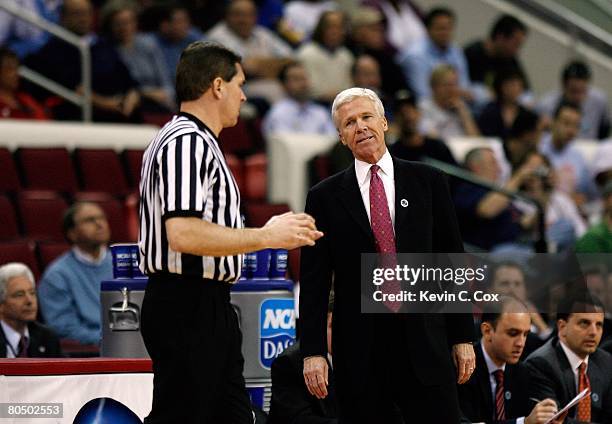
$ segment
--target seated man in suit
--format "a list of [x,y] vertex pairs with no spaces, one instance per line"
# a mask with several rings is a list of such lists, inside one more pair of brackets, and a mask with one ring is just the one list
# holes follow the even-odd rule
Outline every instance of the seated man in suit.
[[299,341],[285,350],[276,358],[271,367],[272,389],[272,396],[268,424],[285,424],[289,423],[312,424],[338,424],[332,361],[331,332],[333,301],[333,293],[329,301],[327,321],[328,362],[330,363],[328,396],[323,399],[318,399],[310,394],[305,384],[303,376],[303,362],[301,354]]
[[5,358],[28,357],[62,357],[58,337],[49,329],[35,321],[38,310],[35,281],[32,273],[26,265],[21,263],[8,263],[0,267],[0,357]]
[[463,416],[473,422],[525,424],[544,424],[556,413],[557,407],[553,399],[544,399],[529,412],[527,394],[528,374],[524,365],[519,362],[531,324],[530,315],[526,306],[514,298],[506,297],[501,306],[489,307],[484,310],[480,327],[482,334],[481,341],[475,345],[476,361],[476,370],[466,385],[458,386],[460,406]]
[[604,311],[603,304],[595,298],[569,296],[559,304],[557,315],[558,338],[553,338],[529,356],[526,361],[530,376],[529,396],[536,399],[554,398],[559,407],[563,407],[579,393],[586,388],[590,388],[590,396],[583,399],[569,411],[567,423],[612,423],[612,356],[598,347],[603,332]]

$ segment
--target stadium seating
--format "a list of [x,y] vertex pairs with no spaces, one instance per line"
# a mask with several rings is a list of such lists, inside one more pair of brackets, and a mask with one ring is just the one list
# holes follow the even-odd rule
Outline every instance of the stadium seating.
[[0,240],[11,240],[19,238],[19,230],[18,226],[14,207],[10,200],[7,196],[0,195]]
[[43,191],[25,191],[20,193],[17,198],[18,209],[23,227],[24,235],[30,239],[60,241],[64,239],[62,232],[62,220],[63,214],[68,206],[67,202],[55,192]]
[[267,189],[267,158],[265,154],[261,153],[250,156],[244,160],[244,193],[243,198],[251,200],[262,201],[266,199]]
[[139,185],[140,179],[140,175],[142,164],[144,150],[132,149],[125,149],[122,154],[128,179],[132,188],[137,190]]
[[50,190],[65,193],[74,193],[78,187],[77,180],[69,153],[65,148],[21,148],[17,150],[17,162],[22,173],[25,188],[32,190]]
[[127,180],[117,153],[111,149],[75,149],[74,154],[81,183],[81,188],[87,191],[102,192],[112,194],[118,196],[124,196],[128,191],[128,187]]
[[51,262],[64,253],[70,249],[70,245],[66,242],[42,242],[38,244],[38,254],[40,262],[41,269],[45,269]]
[[0,192],[17,192],[21,187],[16,167],[12,156],[9,150],[5,148],[0,148]]
[[37,282],[40,276],[40,270],[35,252],[36,246],[34,242],[30,240],[17,240],[19,241],[7,242],[0,242],[0,264],[4,264],[10,262],[21,262],[26,264],[32,271]]

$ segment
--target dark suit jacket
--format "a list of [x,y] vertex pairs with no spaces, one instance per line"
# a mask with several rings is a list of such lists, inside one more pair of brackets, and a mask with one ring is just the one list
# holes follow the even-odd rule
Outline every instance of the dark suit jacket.
[[[333,275],[335,296],[332,330],[335,372],[338,389],[360,393],[364,384],[362,371],[370,369],[375,337],[380,328],[376,326],[378,315],[360,314],[361,253],[376,253],[375,243],[358,185],[354,166],[352,163],[346,170],[319,183],[309,191],[305,210],[315,218],[317,226],[325,234],[314,246],[302,248],[300,308],[301,332],[301,348],[303,356],[327,355],[326,324],[328,297]],[[395,227],[396,247],[397,253],[422,252],[463,252],[463,247],[446,179],[442,173],[426,165],[393,158],[395,185]],[[409,357],[417,377],[416,385],[435,385],[453,383],[456,374],[449,352],[449,344],[473,341],[471,315],[398,314],[384,317],[391,319],[402,329],[397,336],[408,340]],[[408,207],[401,207],[402,198],[408,201]]]
[[[474,348],[476,355],[476,368],[470,379],[466,384],[458,386],[459,400],[462,414],[472,422],[500,423],[493,420],[494,404],[488,370],[480,342]],[[528,372],[524,364],[520,363],[513,365],[507,363],[504,371],[505,411],[507,419],[503,423],[508,424],[516,422],[516,418],[523,417],[529,415],[527,390],[528,384]]]
[[334,424],[338,423],[334,380],[332,367],[329,370],[329,377],[328,396],[324,399],[320,400],[310,394],[305,384],[303,374],[303,361],[300,351],[299,341],[288,348],[276,358],[271,367],[272,387],[272,396],[268,424]]
[[[47,327],[36,322],[30,322],[28,325],[29,334],[30,336],[28,348],[28,357],[62,357],[62,354],[58,337]],[[7,357],[6,337],[1,326],[0,327],[0,357],[5,358]]]
[[[529,396],[538,399],[552,398],[556,400],[559,407],[563,407],[577,395],[574,376],[566,356],[561,346],[558,337],[550,340],[543,346],[531,354],[527,359],[525,363],[528,368],[530,375]],[[591,421],[595,423],[612,423],[612,355],[598,348],[593,354],[589,355],[589,360],[587,372],[591,387]],[[576,406],[569,411],[567,423],[575,423]]]

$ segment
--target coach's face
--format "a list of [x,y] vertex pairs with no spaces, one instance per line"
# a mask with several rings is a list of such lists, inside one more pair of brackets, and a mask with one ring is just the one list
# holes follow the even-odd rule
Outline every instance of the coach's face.
[[245,76],[241,64],[235,63],[237,72],[229,82],[223,82],[223,103],[222,110],[223,126],[224,128],[236,125],[239,115],[241,103],[247,100],[242,88],[245,82]]
[[386,151],[386,147],[384,139],[384,133],[388,128],[387,120],[376,111],[373,101],[366,97],[358,97],[356,99],[344,104],[337,109],[336,116],[336,122],[341,142],[351,150],[355,158],[371,164],[377,163]]
[[604,314],[603,312],[593,312],[589,313],[571,313],[567,320],[559,319],[557,324],[560,339],[577,355],[582,358],[596,350],[602,338]]

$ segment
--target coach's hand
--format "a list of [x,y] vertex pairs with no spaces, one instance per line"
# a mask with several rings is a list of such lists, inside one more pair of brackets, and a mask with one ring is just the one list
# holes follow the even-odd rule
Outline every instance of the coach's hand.
[[322,399],[326,397],[328,393],[327,389],[328,381],[328,365],[326,359],[321,356],[313,356],[304,359],[303,373],[306,386],[311,394],[319,399]]
[[283,214],[272,217],[265,225],[262,229],[266,232],[266,245],[271,248],[282,248],[290,250],[296,248],[307,245],[313,246],[316,240],[323,236],[323,233],[317,230],[314,219],[310,215],[303,213],[296,214],[292,212],[288,212]]
[[469,380],[475,368],[475,353],[472,344],[468,343],[453,344],[453,360],[457,370],[458,375],[457,384],[463,384]]

